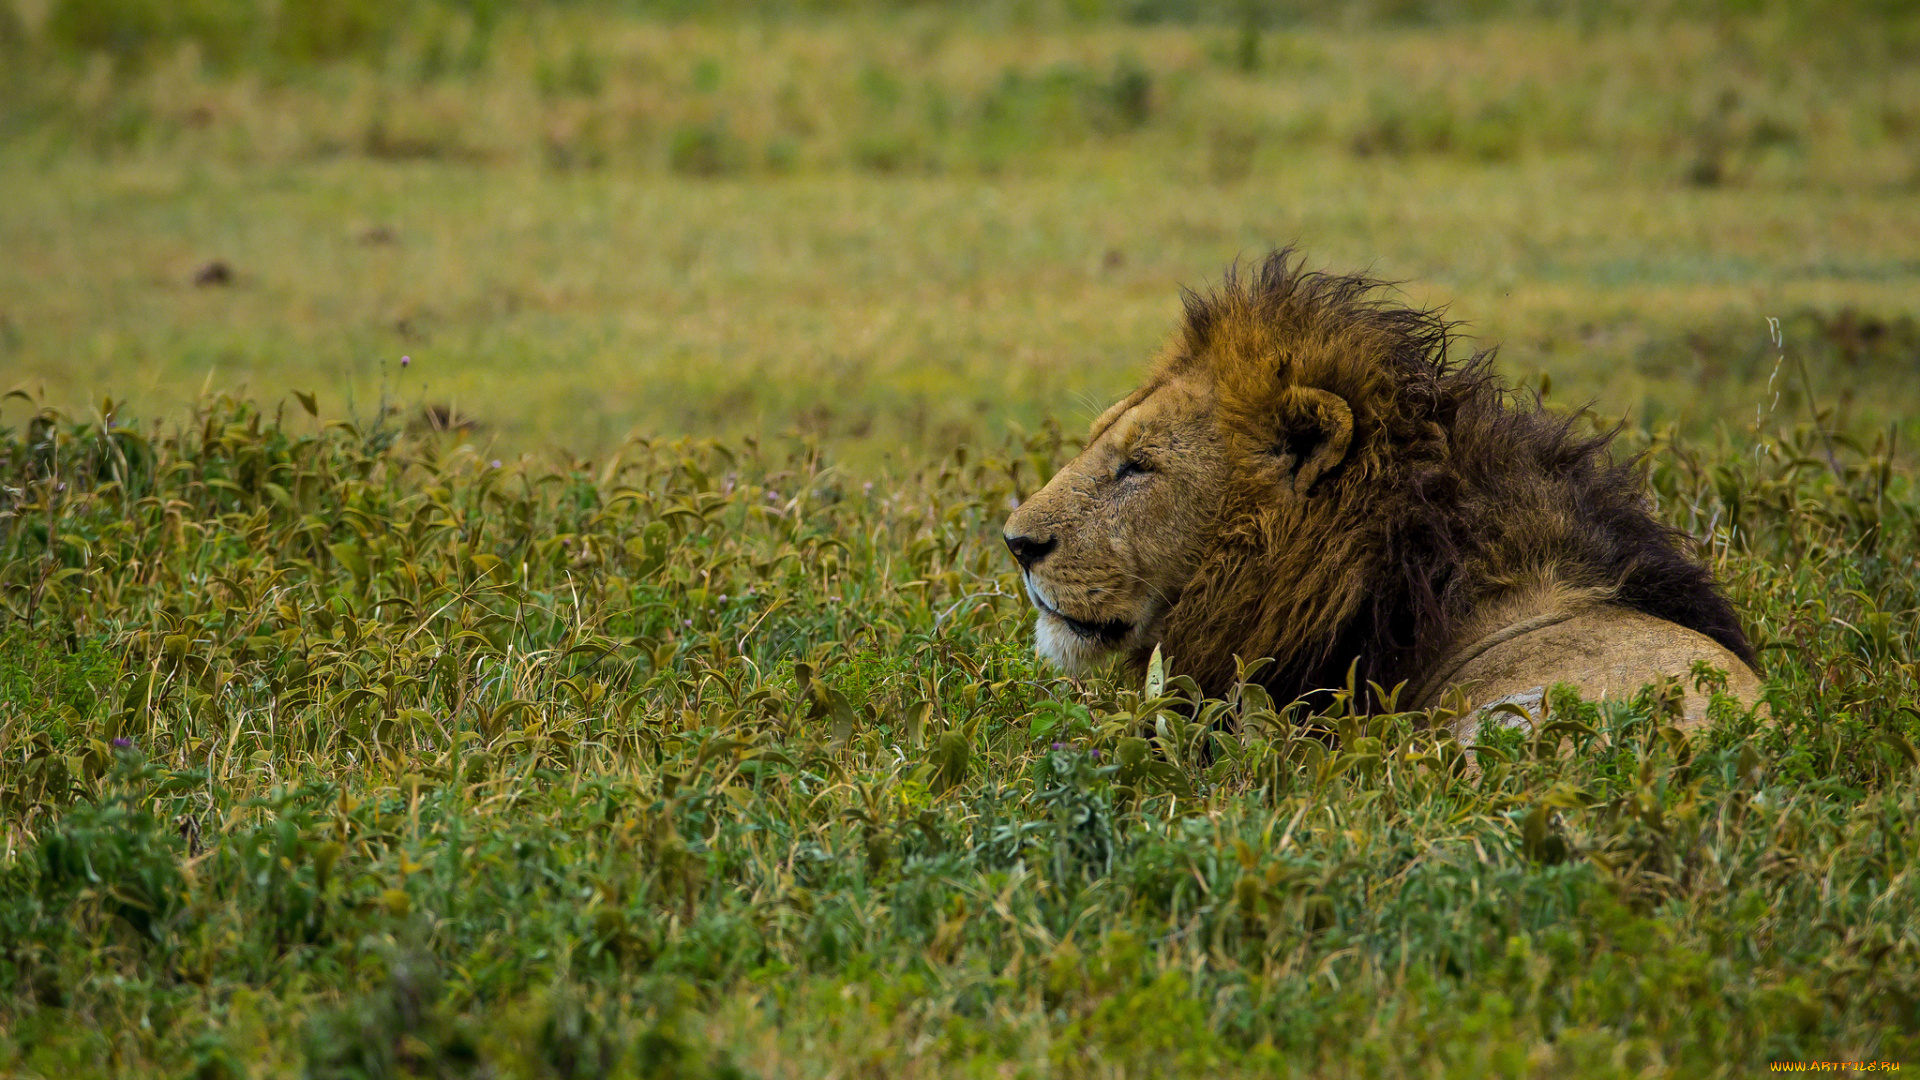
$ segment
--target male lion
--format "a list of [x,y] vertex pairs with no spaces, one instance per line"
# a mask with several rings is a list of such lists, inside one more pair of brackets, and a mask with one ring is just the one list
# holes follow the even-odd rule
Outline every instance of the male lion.
[[1004,532],[1038,613],[1037,652],[1073,674],[1116,654],[1142,670],[1154,646],[1210,695],[1227,690],[1236,676],[1235,659],[1275,658],[1256,678],[1281,702],[1343,684],[1356,660],[1360,686],[1402,687],[1397,707],[1468,706],[1454,731],[1469,742],[1490,705],[1513,700],[1538,715],[1545,690],[1565,682],[1589,698],[1628,695],[1665,675],[1681,681],[1686,726],[1703,721],[1707,699],[1690,674],[1700,660],[1729,674],[1727,691],[1750,705],[1759,695],[1753,651],[1709,571],[1686,552],[1687,537],[1653,519],[1635,469],[1610,459],[1608,438],[1577,435],[1577,418],[1551,416],[1498,383],[1485,352],[1462,364],[1449,363],[1450,326],[1437,315],[1382,302],[1374,279],[1306,272],[1284,250],[1267,257],[1245,281],[1231,269],[1218,292],[1186,295],[1185,325],[1140,387],[1093,422],[1088,447],[1011,515]]

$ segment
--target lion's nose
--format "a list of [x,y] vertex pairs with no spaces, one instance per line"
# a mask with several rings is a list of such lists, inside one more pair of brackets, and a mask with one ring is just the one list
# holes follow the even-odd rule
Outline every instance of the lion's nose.
[[1057,538],[1038,540],[1032,537],[1021,535],[1006,535],[1005,540],[1008,547],[1022,568],[1027,569],[1054,549],[1057,543]]

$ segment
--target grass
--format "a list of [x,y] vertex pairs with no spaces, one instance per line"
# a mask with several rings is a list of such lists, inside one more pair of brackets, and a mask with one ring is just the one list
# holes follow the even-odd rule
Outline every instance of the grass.
[[[421,4],[377,33],[271,23],[172,24],[87,47],[73,13],[134,8],[18,5],[0,124],[0,366],[23,387],[0,408],[0,1073],[26,1076],[541,1076],[1744,1075],[1775,1061],[1911,1061],[1920,1029],[1920,750],[1914,403],[1913,73],[1895,62],[1912,20],[1875,18],[1822,38],[1801,9],[1378,22],[1155,21],[1008,8],[667,17],[579,5],[467,11]],[[1602,708],[1562,698],[1542,739],[1502,733],[1473,776],[1420,716],[1320,716],[1321,740],[1254,691],[1202,706],[1219,732],[1108,678],[1069,683],[1037,665],[998,525],[1071,452],[1082,420],[1129,385],[1178,312],[1177,285],[1296,238],[1331,267],[1371,265],[1500,341],[1510,377],[1624,417],[1662,516],[1699,537],[1761,648],[1772,722],[1727,711],[1691,739],[1669,728],[1659,693]]]
[[[1657,455],[1652,481],[1682,523],[1718,522],[1719,563],[1767,656],[1775,723],[1729,713],[1692,742],[1665,726],[1657,694],[1605,709],[1562,700],[1550,737],[1488,748],[1474,777],[1417,716],[1323,717],[1341,736],[1330,749],[1250,695],[1217,705],[1248,737],[1213,734],[1112,683],[1069,684],[1033,667],[1023,611],[995,537],[1002,508],[1067,450],[1055,439],[948,458],[883,491],[852,485],[807,446],[633,442],[604,464],[496,465],[465,447],[342,424],[281,426],[223,399],[167,435],[48,422],[4,447],[13,500],[5,551],[5,816],[0,1060],[10,1072],[247,1075],[973,1075],[1008,1067],[1039,1075],[1712,1071],[1780,1059],[1900,1059],[1912,1051],[1916,936],[1913,486],[1884,456],[1843,451],[1836,474],[1812,430],[1789,432],[1755,463],[1702,466],[1686,447]],[[1137,734],[1156,715],[1160,751]]]
[[[70,412],[112,395],[155,417],[190,406],[207,386],[278,400],[293,389],[322,391],[333,414],[371,415],[384,387],[406,407],[455,406],[516,451],[555,446],[601,455],[630,431],[724,435],[794,430],[824,438],[860,465],[916,461],[979,433],[1090,414],[1126,389],[1177,313],[1179,284],[1205,284],[1233,259],[1297,240],[1329,267],[1370,266],[1508,347],[1510,372],[1649,427],[1679,420],[1694,435],[1746,421],[1777,365],[1765,318],[1782,318],[1818,396],[1869,432],[1904,419],[1920,249],[1906,225],[1920,209],[1914,72],[1897,61],[1907,22],[1864,22],[1837,45],[1788,15],[1580,23],[1533,21],[1260,31],[1248,66],[1235,26],[974,20],[927,11],[785,22],[619,20],[596,8],[543,8],[502,22],[480,68],[428,76],[404,33],[382,62],[222,74],[164,49],[136,72],[44,56],[15,76],[0,174],[0,348],[11,380]],[[225,285],[195,286],[197,272],[217,259],[232,271]],[[1838,323],[1880,331],[1863,349]],[[1783,406],[1806,413],[1796,385]]]

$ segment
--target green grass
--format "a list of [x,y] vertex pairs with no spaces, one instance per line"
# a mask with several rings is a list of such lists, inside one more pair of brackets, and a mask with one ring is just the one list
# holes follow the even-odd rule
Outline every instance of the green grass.
[[[1767,657],[1774,723],[1730,712],[1692,741],[1665,727],[1657,696],[1603,709],[1563,700],[1552,737],[1485,749],[1477,776],[1415,716],[1327,717],[1337,748],[1302,736],[1252,697],[1219,705],[1248,736],[1210,735],[1109,682],[1068,683],[1035,669],[996,533],[1002,508],[1067,450],[1048,438],[983,457],[958,452],[883,490],[853,484],[806,446],[634,442],[603,464],[497,466],[460,447],[343,425],[280,427],[225,399],[165,436],[48,423],[0,448],[14,496],[3,550],[5,887],[0,889],[0,1064],[25,1075],[478,1075],[979,1075],[1008,1067],[1035,1075],[1691,1072],[1751,1068],[1768,1059],[1900,1058],[1913,1052],[1916,946],[1914,486],[1883,457],[1840,449],[1837,475],[1806,428],[1749,464],[1683,447],[1658,452],[1651,480],[1680,523],[1718,522],[1719,564]],[[1157,713],[1162,750],[1138,737]]]
[[[223,4],[0,4],[0,381],[0,547],[0,1074],[31,1076],[572,1076],[1747,1075],[1776,1060],[1913,1060],[1920,1051],[1920,576],[1915,564],[1920,164],[1911,17],[1772,4],[1735,16],[1675,4],[1645,17],[1595,4],[1571,20],[1397,3],[1361,19],[1320,4],[1286,27],[1216,5],[857,6],[783,18],[745,3],[685,20],[670,6],[341,5],[379,23],[290,26],[308,3],[213,20]],[[1626,420],[1662,517],[1699,537],[1761,650],[1772,721],[1727,711],[1691,739],[1667,727],[1659,694],[1601,708],[1560,699],[1552,736],[1497,741],[1474,776],[1418,716],[1321,716],[1322,742],[1251,694],[1200,707],[1241,734],[1212,733],[1110,678],[1069,682],[1038,666],[999,523],[1069,455],[1082,423],[1132,383],[1179,313],[1178,287],[1287,240],[1336,269],[1370,266],[1504,346],[1506,375]],[[430,408],[477,424],[435,434]],[[228,283],[193,283],[218,258]]]

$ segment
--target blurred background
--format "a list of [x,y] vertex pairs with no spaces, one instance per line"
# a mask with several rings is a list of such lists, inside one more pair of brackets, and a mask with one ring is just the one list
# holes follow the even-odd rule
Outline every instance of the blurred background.
[[[1608,0],[988,0],[978,3],[577,0],[0,0],[0,386],[84,419],[111,397],[124,415],[167,421],[205,392],[240,391],[269,404],[312,392],[323,417],[457,426],[502,449],[599,453],[625,436],[804,434],[874,468],[1049,422],[1077,428],[1132,384],[1176,322],[1181,285],[1205,287],[1232,261],[1296,242],[1312,265],[1399,279],[1409,302],[1444,305],[1516,381],[1642,427],[1738,442],[1779,421],[1814,422],[1844,435],[1920,437],[1920,18],[1907,0],[1701,2]],[[0,424],[18,423],[34,405],[0,406]]]

